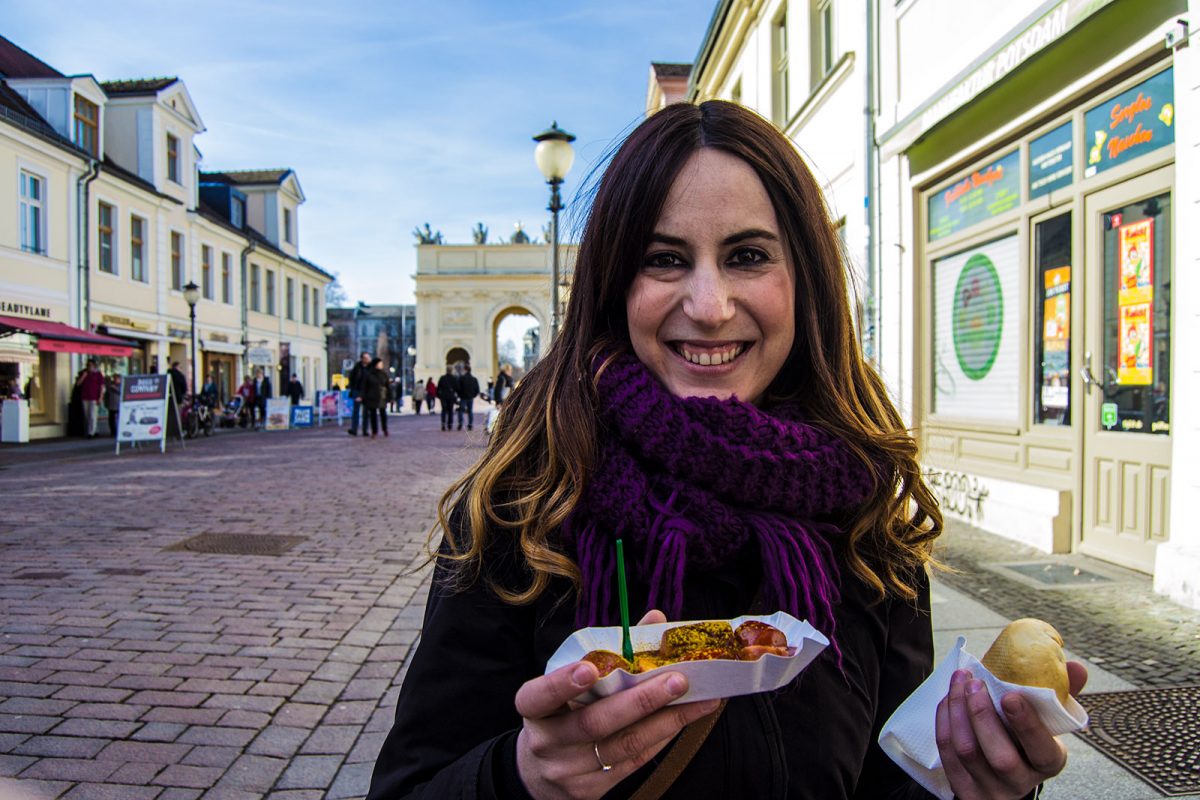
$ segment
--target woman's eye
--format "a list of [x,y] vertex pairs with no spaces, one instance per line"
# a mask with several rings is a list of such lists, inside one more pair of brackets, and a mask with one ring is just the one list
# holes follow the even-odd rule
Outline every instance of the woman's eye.
[[768,255],[761,250],[754,248],[740,248],[732,253],[729,260],[733,264],[741,266],[756,266],[768,262],[770,259]]
[[661,252],[659,253],[652,253],[646,256],[643,262],[643,266],[648,268],[667,269],[677,267],[683,264],[682,260],[674,253]]

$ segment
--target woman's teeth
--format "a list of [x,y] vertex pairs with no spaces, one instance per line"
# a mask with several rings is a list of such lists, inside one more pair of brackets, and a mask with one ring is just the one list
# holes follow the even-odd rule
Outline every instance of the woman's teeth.
[[685,345],[679,346],[679,351],[683,358],[691,363],[703,366],[726,364],[730,362],[739,356],[744,349],[744,345],[738,344],[719,350],[693,351]]

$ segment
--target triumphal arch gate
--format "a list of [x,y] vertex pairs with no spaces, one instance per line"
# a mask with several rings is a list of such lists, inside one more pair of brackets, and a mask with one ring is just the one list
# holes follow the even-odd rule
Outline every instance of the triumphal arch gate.
[[[551,245],[530,243],[463,244],[417,243],[417,271],[415,275],[416,317],[416,375],[420,378],[443,375],[447,364],[466,359],[482,385],[498,371],[497,330],[502,320],[511,315],[531,315],[539,324],[541,357],[549,343],[552,269]],[[577,246],[565,244],[560,245],[560,301],[564,304]]]

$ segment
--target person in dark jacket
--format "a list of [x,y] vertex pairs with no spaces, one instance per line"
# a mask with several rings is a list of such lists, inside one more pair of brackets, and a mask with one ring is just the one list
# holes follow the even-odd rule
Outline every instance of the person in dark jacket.
[[270,379],[266,374],[264,369],[260,367],[256,371],[255,375],[254,394],[259,418],[259,422],[256,429],[261,430],[265,428],[265,424],[267,408],[267,401],[273,397],[273,391]]
[[452,430],[454,409],[458,398],[458,391],[460,383],[458,376],[454,372],[453,365],[448,364],[444,375],[439,379],[436,389],[436,396],[441,404],[441,427],[443,431]]
[[371,427],[371,438],[376,438],[381,427],[385,437],[389,436],[387,425],[387,409],[389,394],[389,375],[383,366],[382,359],[377,357],[370,361],[368,368],[365,370],[362,383],[363,389],[362,403],[364,416],[363,421],[363,435],[366,436],[368,419]]
[[458,422],[457,429],[462,431],[464,418],[466,418],[468,431],[473,430],[473,403],[480,393],[479,381],[471,373],[471,365],[464,365],[463,374],[459,379]]
[[360,354],[360,359],[351,370],[348,377],[348,387],[353,406],[349,431],[349,435],[357,435],[360,419],[362,420],[362,431],[365,435],[367,428],[366,419],[362,412],[363,385],[366,374],[371,362],[371,355],[365,351]]
[[497,403],[502,403],[506,400],[514,385],[512,373],[513,369],[512,364],[506,362],[501,367],[499,372],[496,377],[493,392],[493,397]]
[[[485,455],[444,494],[439,510],[436,562],[422,633],[398,697],[395,721],[376,762],[368,800],[411,798],[627,798],[653,780],[670,800],[723,797],[811,800],[929,800],[931,795],[886,756],[876,741],[887,718],[930,672],[933,654],[927,569],[942,520],[903,420],[858,345],[838,239],[816,182],[791,142],[767,121],[736,103],[671,104],[639,125],[613,156],[593,196],[559,339],[508,400]],[[578,660],[545,674],[547,660],[572,630],[619,623],[617,542],[623,542],[631,612],[644,623],[786,612],[809,622],[832,642],[795,680],[774,691],[671,705],[690,689],[686,676],[666,665],[633,687],[580,706],[577,702],[599,679],[594,664]],[[1065,765],[1065,751],[1018,693],[1002,698],[1007,728],[982,683],[959,670],[937,710],[937,744],[950,786],[960,800],[1027,797]],[[1081,664],[1067,665],[1076,693],[1087,678]]]
[[294,406],[299,405],[304,396],[304,389],[303,385],[298,379],[297,374],[292,374],[286,390],[287,395],[290,400],[290,405]]

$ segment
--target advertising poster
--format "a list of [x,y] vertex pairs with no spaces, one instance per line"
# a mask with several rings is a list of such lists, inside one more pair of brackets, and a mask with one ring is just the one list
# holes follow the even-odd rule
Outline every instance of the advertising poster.
[[317,394],[317,408],[320,421],[329,420],[335,420],[339,418],[339,398],[340,392],[334,391],[319,391]]
[[290,407],[290,427],[295,428],[311,428],[314,424],[314,407],[310,405],[298,405]]
[[928,240],[934,241],[1016,208],[1021,201],[1020,167],[1020,151],[1013,151],[932,195],[928,198]]
[[932,364],[934,409],[937,414],[960,419],[979,419],[1007,422],[1017,420],[1019,409],[1019,322],[1018,284],[1019,262],[1017,235],[1011,235],[935,261],[933,265],[934,295],[934,320]]
[[1073,179],[1073,125],[1068,122],[1032,141],[1029,146],[1029,198],[1032,199],[1070,185]]
[[1086,136],[1084,146],[1087,155],[1084,176],[1089,177],[1174,142],[1173,69],[1167,69],[1123,93],[1085,112]]
[[1118,382],[1122,385],[1150,385],[1152,381],[1151,347],[1152,313],[1150,303],[1120,305]]
[[1070,323],[1070,266],[1057,267],[1044,272],[1043,343],[1041,403],[1044,408],[1067,408],[1069,397],[1070,370],[1069,365]]
[[1151,302],[1153,298],[1153,218],[1122,226],[1119,230],[1119,276],[1118,305],[1121,306]]
[[118,413],[117,453],[119,453],[121,444],[148,441],[160,442],[165,450],[168,404],[169,376],[165,374],[130,375],[123,378]]
[[353,402],[349,390],[344,390],[339,393],[339,417],[350,418],[353,413]]
[[266,417],[265,430],[288,430],[290,418],[290,400],[286,397],[281,398],[268,398],[266,405]]

